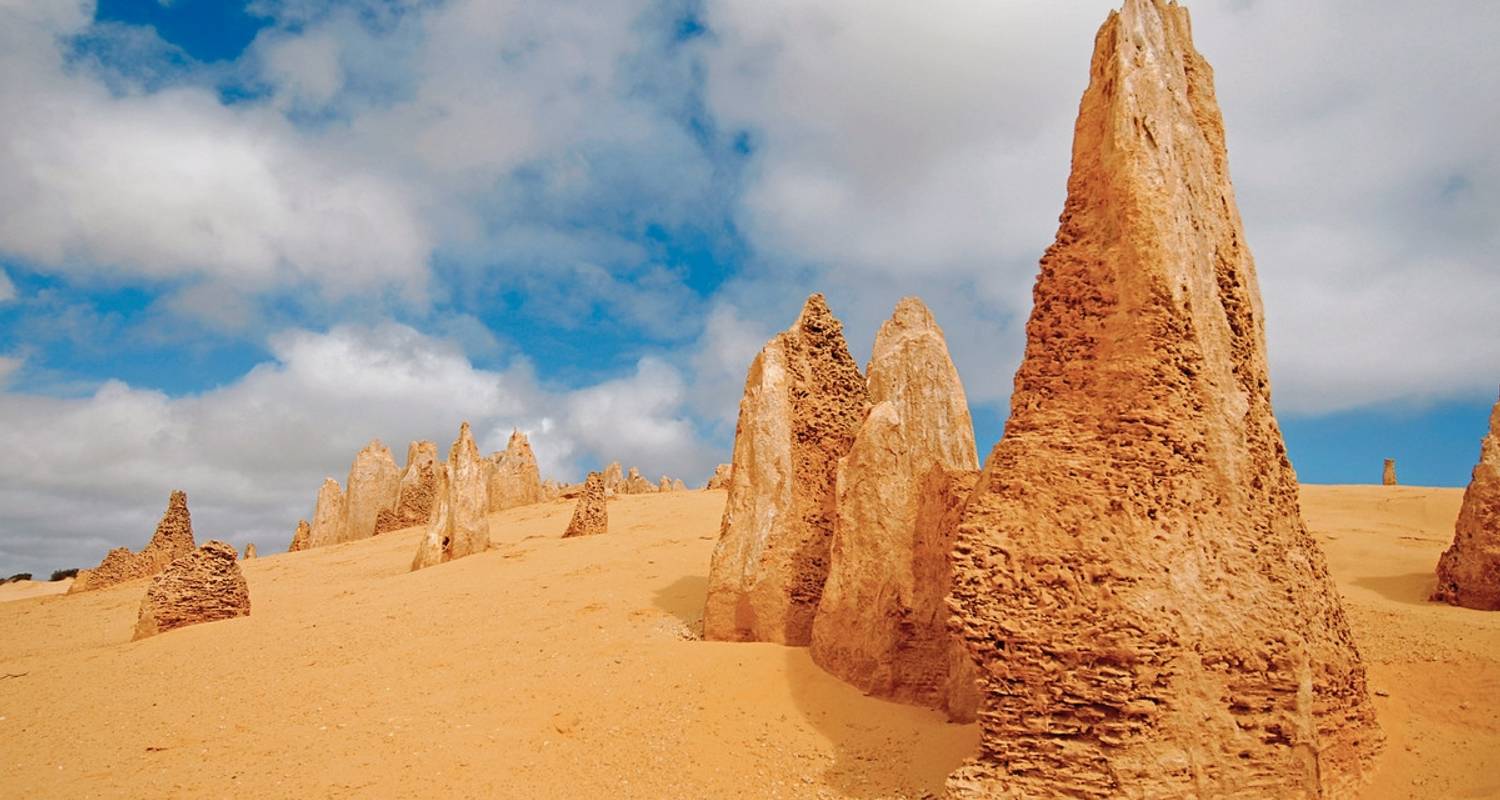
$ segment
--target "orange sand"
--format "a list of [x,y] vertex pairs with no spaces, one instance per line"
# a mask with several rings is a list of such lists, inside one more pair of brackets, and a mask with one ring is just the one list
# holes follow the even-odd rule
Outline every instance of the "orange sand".
[[[249,797],[916,797],[941,791],[942,778],[976,746],[975,727],[946,724],[939,713],[867,698],[817,669],[802,647],[686,641],[681,633],[698,626],[723,491],[624,496],[610,503],[610,534],[562,541],[573,503],[562,501],[508,510],[490,517],[494,550],[415,573],[408,572],[419,530],[243,563],[252,599],[252,615],[130,642],[144,580],[81,595],[44,597],[0,604],[0,708],[0,784],[11,797]],[[1367,662],[1388,747],[1368,798],[1480,798],[1500,795],[1500,615],[1425,603],[1437,557],[1451,537],[1460,490],[1362,486],[1304,488],[1304,514],[1325,549]]]
[[17,581],[4,584],[0,584],[0,602],[27,599],[37,597],[66,593],[73,582],[73,578],[69,578],[56,581]]

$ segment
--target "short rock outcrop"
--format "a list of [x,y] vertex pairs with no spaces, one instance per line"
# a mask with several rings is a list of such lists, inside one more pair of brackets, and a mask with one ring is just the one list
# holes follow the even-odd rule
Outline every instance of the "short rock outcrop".
[[728,490],[731,481],[732,467],[730,464],[721,464],[716,467],[714,474],[709,478],[704,487],[705,490]]
[[249,615],[250,611],[248,587],[236,558],[237,553],[233,547],[221,541],[211,540],[196,550],[174,561],[154,579],[141,604],[133,639],[137,640],[185,626]]
[[1164,0],[1128,0],[1101,28],[1075,132],[1072,174],[1056,241],[1043,257],[1006,428],[964,510],[955,545],[951,605],[980,679],[980,751],[947,784],[953,797],[1334,798],[1355,796],[1382,740],[1368,696],[1365,671],[1321,552],[1300,518],[1297,483],[1271,405],[1261,298],[1228,174],[1223,126],[1208,65],[1193,47],[1187,10]]
[[1482,442],[1480,457],[1464,495],[1452,545],[1442,555],[1437,568],[1438,586],[1431,599],[1461,606],[1483,610],[1500,610],[1500,402],[1496,402],[1490,418],[1488,434]]
[[794,326],[770,341],[750,364],[735,437],[732,474],[720,536],[712,557],[704,619],[705,639],[762,642],[807,645],[827,574],[834,515],[837,460],[847,454],[867,410],[867,391],[863,377],[848,351],[840,323],[829,310],[821,293],[810,296]]
[[611,462],[604,470],[602,476],[604,487],[609,493],[617,492],[624,480],[621,466],[619,462]]
[[485,464],[472,437],[469,422],[463,422],[459,436],[452,446],[445,467],[446,479],[437,510],[418,549],[411,569],[415,570],[485,551],[489,545],[489,533],[486,512],[488,499]]
[[[965,656],[960,642],[948,631],[944,599],[948,593],[950,552],[956,517],[939,513],[920,513],[928,491],[936,493],[937,508],[947,510],[955,506],[946,480],[927,487],[929,473],[977,476],[978,462],[968,402],[942,333],[926,306],[917,298],[905,298],[878,333],[867,375],[872,409],[838,467],[837,508],[828,575],[812,630],[811,656],[818,665],[869,694],[945,710],[949,707],[951,676],[956,657]],[[972,719],[972,688],[951,715]],[[972,686],[972,668],[959,678]]]
[[624,494],[641,494],[652,493],[658,490],[657,485],[644,478],[637,467],[630,467],[626,477],[617,488],[618,492]]
[[597,472],[590,472],[582,488],[578,501],[563,538],[597,535],[606,533],[608,523],[606,493],[604,476]]
[[299,520],[292,540],[288,548],[288,552],[296,552],[308,549],[309,545],[310,530],[311,528],[309,524],[306,520]]
[[446,475],[445,467],[437,461],[437,446],[434,442],[422,440],[409,443],[406,464],[401,476],[397,496],[393,506],[378,512],[374,531],[375,535],[427,524],[433,519],[439,494],[444,490]]
[[123,582],[157,575],[175,559],[193,551],[196,547],[185,492],[179,490],[171,492],[167,507],[146,547],[138,554],[124,547],[112,549],[94,570],[80,570],[68,592],[73,593],[105,588]]
[[245,548],[243,559],[247,560],[252,559],[257,557],[257,551],[254,543],[248,543]]
[[1382,484],[1386,486],[1394,486],[1398,484],[1395,459],[1386,458],[1383,463]]

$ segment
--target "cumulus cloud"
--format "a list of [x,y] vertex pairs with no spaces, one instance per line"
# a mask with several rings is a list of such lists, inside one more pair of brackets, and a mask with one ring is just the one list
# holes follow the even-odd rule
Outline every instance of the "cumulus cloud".
[[87,5],[44,2],[8,5],[0,16],[0,188],[0,252],[48,271],[155,282],[206,280],[252,292],[310,284],[333,298],[395,284],[415,300],[421,298],[430,246],[425,227],[395,181],[312,145],[280,115],[259,106],[228,107],[208,89],[176,85],[156,91],[115,93],[87,70],[68,67],[65,40],[88,29]]
[[14,285],[5,271],[0,268],[0,304],[9,301],[16,299],[16,290]]
[[[308,516],[316,489],[325,474],[343,480],[354,453],[373,436],[381,437],[401,460],[409,439],[433,439],[445,453],[461,420],[470,420],[485,450],[500,449],[513,426],[528,431],[547,475],[570,480],[612,459],[695,481],[723,456],[704,449],[685,413],[683,376],[664,362],[646,359],[625,377],[574,390],[552,391],[539,384],[523,359],[500,371],[477,370],[451,342],[426,336],[404,325],[342,326],[325,333],[291,329],[271,337],[273,358],[226,387],[179,398],[109,380],[88,396],[66,399],[0,391],[0,449],[8,454],[0,466],[0,554],[6,570],[44,570],[95,563],[109,547],[143,544],[171,488],[188,490],[198,535],[274,548],[284,545],[298,518]],[[18,364],[0,359],[0,379]]]
[[[957,340],[956,359],[978,403],[1003,400],[1019,353],[1037,260],[1052,238],[1062,204],[1074,115],[1084,87],[1094,32],[1114,2],[972,4],[957,1],[871,10],[852,0],[813,4],[711,0],[703,8],[713,41],[705,45],[708,103],[720,122],[746,131],[754,149],[737,215],[763,260],[744,280],[781,292],[846,285],[853,329],[882,312],[891,294],[912,291],[938,297],[935,308]],[[1199,47],[1216,67],[1242,212],[1260,266],[1279,407],[1317,413],[1372,404],[1467,396],[1491,384],[1500,366],[1500,339],[1487,334],[1500,278],[1492,259],[1500,234],[1492,222],[1500,197],[1500,170],[1492,140],[1497,111],[1472,99],[1500,94],[1500,54],[1487,42],[1500,17],[1493,4],[1297,3],[1290,0],[1223,0],[1193,4]],[[964,352],[970,336],[986,343]]]

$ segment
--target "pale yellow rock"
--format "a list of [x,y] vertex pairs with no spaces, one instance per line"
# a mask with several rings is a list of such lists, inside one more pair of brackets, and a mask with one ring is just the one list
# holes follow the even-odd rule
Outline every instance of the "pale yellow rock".
[[525,433],[515,430],[509,439],[506,450],[489,457],[492,468],[488,478],[488,510],[494,512],[539,502],[545,498],[536,459]]
[[[873,409],[856,434],[851,451],[839,463],[836,516],[829,570],[813,628],[811,655],[821,667],[870,694],[940,709],[948,709],[951,662],[957,641],[946,627],[947,613],[934,614],[949,590],[947,569],[924,580],[917,573],[918,560],[946,562],[952,541],[919,527],[919,511],[928,474],[935,469],[946,472],[976,472],[978,464],[972,423],[965,394],[942,333],[926,307],[917,298],[905,298],[878,333],[867,375]],[[955,709],[955,717],[972,715],[972,709]],[[939,548],[935,553],[918,553],[923,545]],[[921,523],[937,524],[931,517]]]
[[326,477],[318,493],[307,544],[308,548],[325,546],[339,541],[345,526],[345,496],[337,481],[331,477]]
[[760,641],[804,645],[810,641],[813,620],[826,578],[835,504],[834,484],[838,459],[847,453],[867,409],[866,385],[846,346],[840,324],[819,294],[810,297],[796,323],[767,344],[750,365],[736,431],[732,473],[720,536],[711,560],[704,620],[705,638],[713,640]]
[[731,481],[732,467],[730,464],[720,464],[716,468],[713,474],[706,483],[704,487],[705,490],[728,490]]
[[377,439],[372,441],[355,456],[345,486],[345,512],[344,526],[337,541],[354,541],[374,535],[379,512],[395,506],[401,486],[401,471],[397,466],[389,449]]
[[288,552],[296,552],[308,549],[311,527],[309,523],[305,520],[299,520],[292,540],[288,548]]
[[1431,599],[1481,610],[1500,611],[1500,402],[1496,402],[1491,414],[1488,434],[1482,441],[1480,458],[1472,473],[1456,523],[1453,543],[1442,555],[1437,569],[1438,585]]
[[450,449],[448,460],[444,466],[445,478],[436,511],[414,558],[413,569],[419,569],[485,551],[489,545],[488,522],[486,518],[488,498],[485,461],[480,455],[468,422],[463,422],[457,439]]
[[381,510],[376,519],[375,535],[429,523],[436,511],[437,497],[444,489],[446,477],[445,467],[437,460],[437,445],[430,441],[423,440],[410,442],[405,467],[401,476],[397,497],[392,507]]

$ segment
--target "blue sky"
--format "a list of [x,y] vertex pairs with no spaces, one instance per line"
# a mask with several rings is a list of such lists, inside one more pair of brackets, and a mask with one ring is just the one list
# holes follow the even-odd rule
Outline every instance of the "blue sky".
[[[749,358],[817,289],[845,321],[855,358],[866,359],[876,328],[903,294],[922,295],[945,328],[971,400],[982,454],[1000,437],[1037,261],[1054,234],[1093,34],[1112,2],[1010,2],[869,10],[853,0],[805,6],[733,0],[635,0],[607,5],[509,0],[170,2],[21,0],[0,17],[0,438],[46,467],[9,472],[0,493],[0,569],[74,566],[117,544],[139,545],[171,487],[186,486],[203,526],[240,544],[286,538],[325,474],[341,477],[355,449],[378,435],[400,456],[411,437],[448,442],[464,417],[494,450],[514,426],[529,431],[545,470],[566,479],[613,459],[697,482],[728,456],[738,394]],[[1374,482],[1383,457],[1397,457],[1403,483],[1465,485],[1500,381],[1493,312],[1500,295],[1500,163],[1491,142],[1497,110],[1468,100],[1500,94],[1497,10],[1452,0],[1435,9],[1341,0],[1311,9],[1287,0],[1193,2],[1197,44],[1215,66],[1237,193],[1265,296],[1276,405],[1294,463],[1306,483]],[[1421,56],[1414,64],[1381,57],[1396,50]]]

